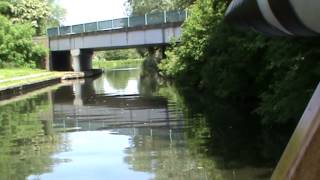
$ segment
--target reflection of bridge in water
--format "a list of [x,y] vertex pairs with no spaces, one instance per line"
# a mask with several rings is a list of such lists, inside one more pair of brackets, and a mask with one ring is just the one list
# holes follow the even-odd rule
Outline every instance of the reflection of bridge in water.
[[[92,130],[115,129],[122,128],[140,128],[142,127],[154,129],[180,129],[185,127],[181,117],[182,113],[175,108],[175,104],[168,102],[166,98],[160,97],[145,97],[136,95],[112,96],[102,95],[96,94],[92,83],[86,83],[82,84],[76,83],[72,86],[65,86],[56,91],[54,95],[54,123],[57,128],[64,130],[79,130],[83,131]],[[152,130],[150,132],[152,135]]]

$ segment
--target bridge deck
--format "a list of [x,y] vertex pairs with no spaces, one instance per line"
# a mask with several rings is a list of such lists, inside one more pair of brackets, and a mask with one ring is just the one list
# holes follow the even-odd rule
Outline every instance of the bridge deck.
[[69,26],[65,26],[52,28],[48,29],[48,34],[49,38],[77,34],[90,33],[95,32],[112,30],[128,28],[149,26],[163,24],[177,23],[185,21],[188,15],[186,10],[181,10],[177,11],[160,12],[156,13],[146,14],[142,16],[133,16],[117,19],[102,21],[88,23]]

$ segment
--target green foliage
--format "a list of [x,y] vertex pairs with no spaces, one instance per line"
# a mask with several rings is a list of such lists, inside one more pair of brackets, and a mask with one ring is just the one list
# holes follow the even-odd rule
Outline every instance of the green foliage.
[[262,119],[263,123],[284,123],[290,121],[297,121],[300,117],[307,103],[319,80],[320,74],[320,63],[316,60],[320,57],[319,50],[320,43],[317,39],[277,38],[264,37],[258,34],[251,32],[243,32],[235,29],[223,23],[224,13],[228,3],[225,1],[198,0],[191,8],[191,15],[183,27],[182,43],[175,47],[167,54],[168,58],[159,65],[162,75],[176,79],[180,83],[199,90],[202,92],[227,100],[225,101],[248,103],[252,104],[251,111],[260,115]]
[[35,74],[47,72],[44,70],[37,69],[21,68],[17,69],[13,69],[9,68],[11,69],[0,69],[0,78],[1,80],[5,79],[9,79],[21,76],[26,76]]
[[11,5],[9,1],[10,0],[0,0],[0,14],[5,15],[5,14],[9,14],[10,12],[10,5]]
[[31,23],[36,30],[37,35],[42,34],[45,32],[47,20],[49,19],[50,13],[50,9],[46,0],[45,1],[41,0],[15,0],[17,1],[13,1],[12,9],[13,15],[11,18],[13,22],[26,23]]
[[65,9],[55,2],[55,0],[48,0],[49,4],[50,14],[48,22],[48,26],[59,26],[60,24],[65,18],[67,12],[66,9]]
[[116,60],[133,59],[138,59],[142,57],[137,53],[135,49],[121,49],[119,50],[113,50],[103,51],[95,53],[95,58],[96,60],[107,61],[112,60],[112,61]]
[[55,0],[0,0],[0,14],[1,14],[9,18],[12,22],[17,23],[30,23],[35,30],[37,35],[41,35],[45,34],[48,26],[55,26],[59,25],[64,18],[67,11],[57,4],[56,4]]
[[45,55],[47,51],[43,48],[34,44],[32,41],[32,37],[34,33],[34,31],[30,25],[18,24],[13,24],[6,18],[0,15],[0,67],[22,67],[20,66],[29,67],[35,67],[40,64],[40,62]]
[[93,67],[96,68],[109,69],[122,68],[126,68],[139,67],[143,63],[143,59],[126,59],[124,60],[116,60],[112,61],[96,60],[93,61]]
[[194,2],[194,0],[168,0],[164,1],[154,0],[127,0],[127,4],[126,2],[128,14],[135,15],[143,15],[147,13],[152,13],[159,12],[167,10],[169,10],[184,9]]
[[35,35],[41,35],[45,34],[47,27],[51,25],[58,25],[60,20],[62,20],[65,14],[64,9],[57,5],[54,0],[0,0],[0,67],[29,67],[33,68],[37,66],[40,67],[40,61],[44,58],[47,53],[45,49],[33,43],[31,38]]
[[50,133],[46,126],[51,121],[48,119],[42,119],[46,121],[40,121],[38,117],[48,117],[48,113],[50,113],[50,106],[47,94],[43,94],[38,96],[30,98],[20,101],[11,103],[0,107],[0,167],[1,179],[25,179],[32,174],[41,174],[46,172],[50,172],[52,168],[50,166],[54,163],[54,159],[51,158],[52,154],[56,153],[59,149],[60,136]]
[[298,39],[290,39],[288,40],[274,40],[269,42],[268,47],[263,60],[265,61],[267,65],[261,74],[258,80],[261,83],[266,80],[265,85],[266,87],[260,96],[262,100],[257,112],[263,115],[265,121],[271,121],[275,119],[281,122],[291,119],[296,120],[301,117],[302,113],[306,107],[307,104],[319,81],[320,75],[320,63],[318,60],[320,57],[320,53],[319,49],[320,45],[319,40],[315,39],[311,40],[307,39],[306,40]]
[[[209,42],[210,33],[208,31],[214,28],[222,19],[222,13],[220,9],[217,13],[213,8],[213,2],[209,0],[204,0],[191,7],[192,8],[191,13],[192,15],[183,26],[182,44],[168,53],[168,60],[163,61],[163,62],[159,67],[164,70],[162,73],[167,76],[174,76],[180,73],[189,73],[183,71],[197,71],[203,64],[205,60],[203,57]],[[197,72],[193,72],[195,76],[193,76],[194,80],[193,82],[198,82],[201,74]],[[189,67],[184,67],[187,65]]]

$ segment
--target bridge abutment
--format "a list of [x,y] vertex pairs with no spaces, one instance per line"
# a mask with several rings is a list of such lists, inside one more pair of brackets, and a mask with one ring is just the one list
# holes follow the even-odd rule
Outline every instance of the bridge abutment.
[[70,51],[71,57],[71,62],[73,71],[77,72],[88,71],[92,69],[92,64],[93,50],[85,50],[75,49]]

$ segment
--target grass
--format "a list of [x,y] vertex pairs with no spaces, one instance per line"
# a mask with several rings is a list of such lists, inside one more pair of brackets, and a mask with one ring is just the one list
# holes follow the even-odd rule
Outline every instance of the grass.
[[11,87],[27,84],[33,83],[41,81],[48,80],[60,77],[64,74],[60,72],[50,72],[45,70],[35,69],[30,69],[18,68],[16,69],[0,69],[0,89],[5,89]]
[[35,74],[47,72],[46,70],[36,69],[19,68],[11,68],[9,69],[0,69],[0,80],[11,78],[19,77],[24,76]]
[[143,61],[143,59],[128,59],[126,60],[94,60],[93,62],[93,66],[94,68],[109,69],[124,68],[137,67],[142,65]]

